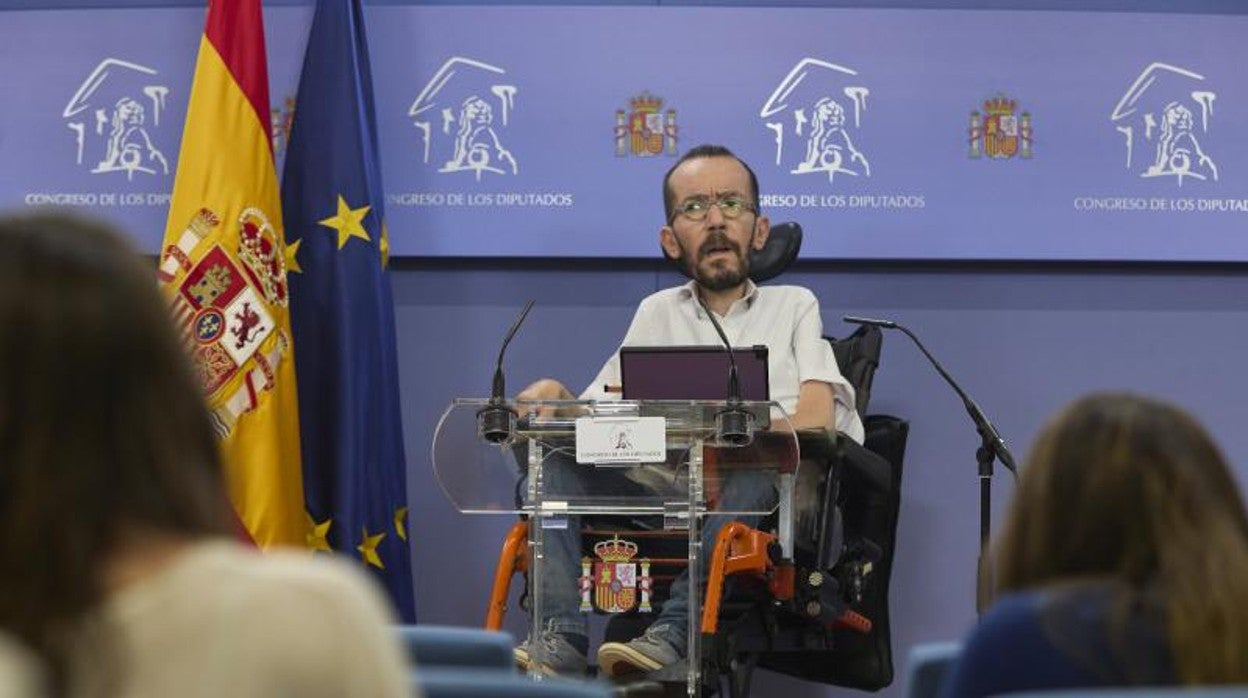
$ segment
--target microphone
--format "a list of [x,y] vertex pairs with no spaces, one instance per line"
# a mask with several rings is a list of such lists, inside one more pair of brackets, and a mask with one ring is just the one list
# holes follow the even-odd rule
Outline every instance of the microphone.
[[508,442],[514,432],[517,413],[506,405],[503,360],[506,349],[534,304],[534,300],[529,300],[516,320],[507,332],[500,349],[493,378],[491,396],[487,405],[477,412],[478,435],[489,443],[500,444]]
[[856,324],[875,326],[883,328],[892,329],[899,328],[899,325],[892,321],[879,319],[866,318],[847,315],[842,317],[845,322]]
[[738,368],[735,359],[735,353],[722,327],[715,318],[713,312],[699,295],[694,294],[720,338],[726,350],[729,361],[729,375],[726,407],[716,414],[716,433],[719,441],[735,446],[745,446],[752,442],[754,415],[742,407]]
[[990,540],[992,463],[998,459],[1017,481],[1018,475],[1013,458],[1003,439],[980,408],[965,392],[926,348],[913,332],[896,322],[851,316],[843,316],[843,320],[851,323],[900,330],[908,336],[960,398],[976,427],[981,439],[976,451],[980,488],[980,553],[977,567],[976,598],[977,612],[981,613],[988,606],[990,594],[988,545]]
[[965,392],[921,342],[916,335],[907,328],[893,321],[846,315],[842,318],[845,322],[900,330],[912,340],[941,376],[953,389],[962,401],[967,411],[984,441],[984,446],[990,449],[1008,470],[1017,478],[1015,462],[1005,442],[980,408]]

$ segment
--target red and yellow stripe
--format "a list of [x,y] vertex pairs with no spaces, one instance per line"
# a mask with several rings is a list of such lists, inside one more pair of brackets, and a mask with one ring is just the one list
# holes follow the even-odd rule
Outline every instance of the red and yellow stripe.
[[[212,210],[222,221],[188,253],[195,260],[216,244],[236,259],[239,248],[239,217],[246,208],[262,210],[276,231],[279,245],[284,239],[278,185],[272,150],[263,22],[259,0],[211,0],[199,50],[165,236],[165,248],[177,244],[189,222],[203,207]],[[221,444],[228,491],[242,523],[259,545],[304,544],[308,529],[304,509],[293,347],[288,344],[279,362],[274,366],[270,390],[255,393],[255,408],[241,415]],[[209,407],[215,410],[240,388],[251,389],[252,370],[240,370],[227,387],[209,396]],[[291,337],[288,307],[275,304],[268,307],[278,330],[256,354],[270,354],[279,334]],[[163,288],[168,297],[175,298],[182,272]]]

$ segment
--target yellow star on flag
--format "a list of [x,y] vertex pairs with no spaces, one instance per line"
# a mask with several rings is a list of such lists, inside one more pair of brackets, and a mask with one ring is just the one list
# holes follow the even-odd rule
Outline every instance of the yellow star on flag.
[[338,249],[342,249],[350,237],[357,237],[367,241],[372,240],[362,225],[363,219],[372,206],[366,205],[356,209],[352,209],[340,194],[338,198],[336,215],[320,220],[320,224],[338,231]]
[[297,252],[303,240],[297,239],[292,242],[288,242],[285,247],[285,265],[287,273],[302,273],[302,270],[297,261]]
[[365,562],[378,568],[384,570],[385,568],[376,550],[377,547],[387,534],[383,532],[372,536],[367,533],[367,527],[362,527],[362,542],[357,548]]
[[406,541],[407,539],[407,530],[406,525],[408,513],[408,507],[401,507],[395,510],[394,519],[394,524],[396,532],[400,539]]
[[383,269],[388,267],[390,256],[390,245],[388,233],[388,226],[383,220],[381,230],[381,238],[379,244],[382,265]]
[[323,522],[317,523],[310,513],[306,515],[309,525],[309,531],[306,535],[306,545],[312,550],[318,550],[328,552],[333,552],[327,539],[328,533],[332,525],[332,517],[328,518]]

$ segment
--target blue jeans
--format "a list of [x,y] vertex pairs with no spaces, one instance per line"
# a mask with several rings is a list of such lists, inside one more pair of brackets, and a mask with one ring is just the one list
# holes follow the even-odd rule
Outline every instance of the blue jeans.
[[[561,633],[587,635],[587,617],[580,610],[580,597],[576,582],[581,573],[582,541],[580,516],[568,516],[566,528],[547,528],[543,532],[545,561],[541,590],[546,620],[543,624],[548,630]],[[576,463],[571,454],[553,453],[543,461],[543,480],[546,491],[572,495],[583,495],[606,487],[616,491],[637,491],[643,488],[614,469],[602,469]],[[720,481],[720,508],[729,510],[770,509],[777,501],[772,472],[734,471]],[[683,654],[687,644],[689,593],[688,573],[686,569],[673,581],[669,596],[651,626]],[[699,586],[704,588],[709,558],[719,531],[728,523],[735,520],[755,528],[762,516],[709,515],[704,519],[701,535],[702,547]]]

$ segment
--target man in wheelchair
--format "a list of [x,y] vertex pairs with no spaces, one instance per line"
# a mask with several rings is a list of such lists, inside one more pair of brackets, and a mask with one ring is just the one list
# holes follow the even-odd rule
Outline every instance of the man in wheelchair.
[[[733,346],[767,345],[772,400],[783,406],[794,428],[839,431],[860,445],[865,431],[855,405],[854,390],[842,375],[829,343],[824,338],[818,301],[808,289],[794,286],[758,286],[750,279],[750,250],[762,250],[770,230],[769,219],[760,212],[757,178],[749,166],[723,146],[701,145],[685,153],[665,175],[663,188],[666,223],[658,233],[664,255],[679,263],[691,282],[652,294],[641,302],[621,345],[721,345],[720,338],[701,305],[714,312]],[[577,581],[581,552],[580,522],[571,520],[566,528],[546,531],[546,570],[542,589],[548,612],[541,638],[529,638],[516,649],[517,663],[528,670],[532,643],[542,642],[545,673],[580,674],[587,670],[587,618],[581,613]],[[671,595],[645,633],[629,642],[604,642],[597,652],[600,671],[610,676],[657,671],[685,657],[688,634],[689,584],[681,577],[672,584]],[[725,511],[774,507],[777,495],[770,485],[758,486],[745,477],[727,479],[721,495]],[[619,352],[615,353],[579,397],[585,400],[611,399],[610,388],[620,384]],[[542,379],[518,393],[517,400],[574,400],[572,393],[555,379]],[[545,476],[570,482],[589,474],[570,459],[553,458]],[[703,550],[712,551],[719,530],[731,522],[725,516],[708,517],[702,533]],[[748,526],[756,526],[761,517],[739,517]]]

